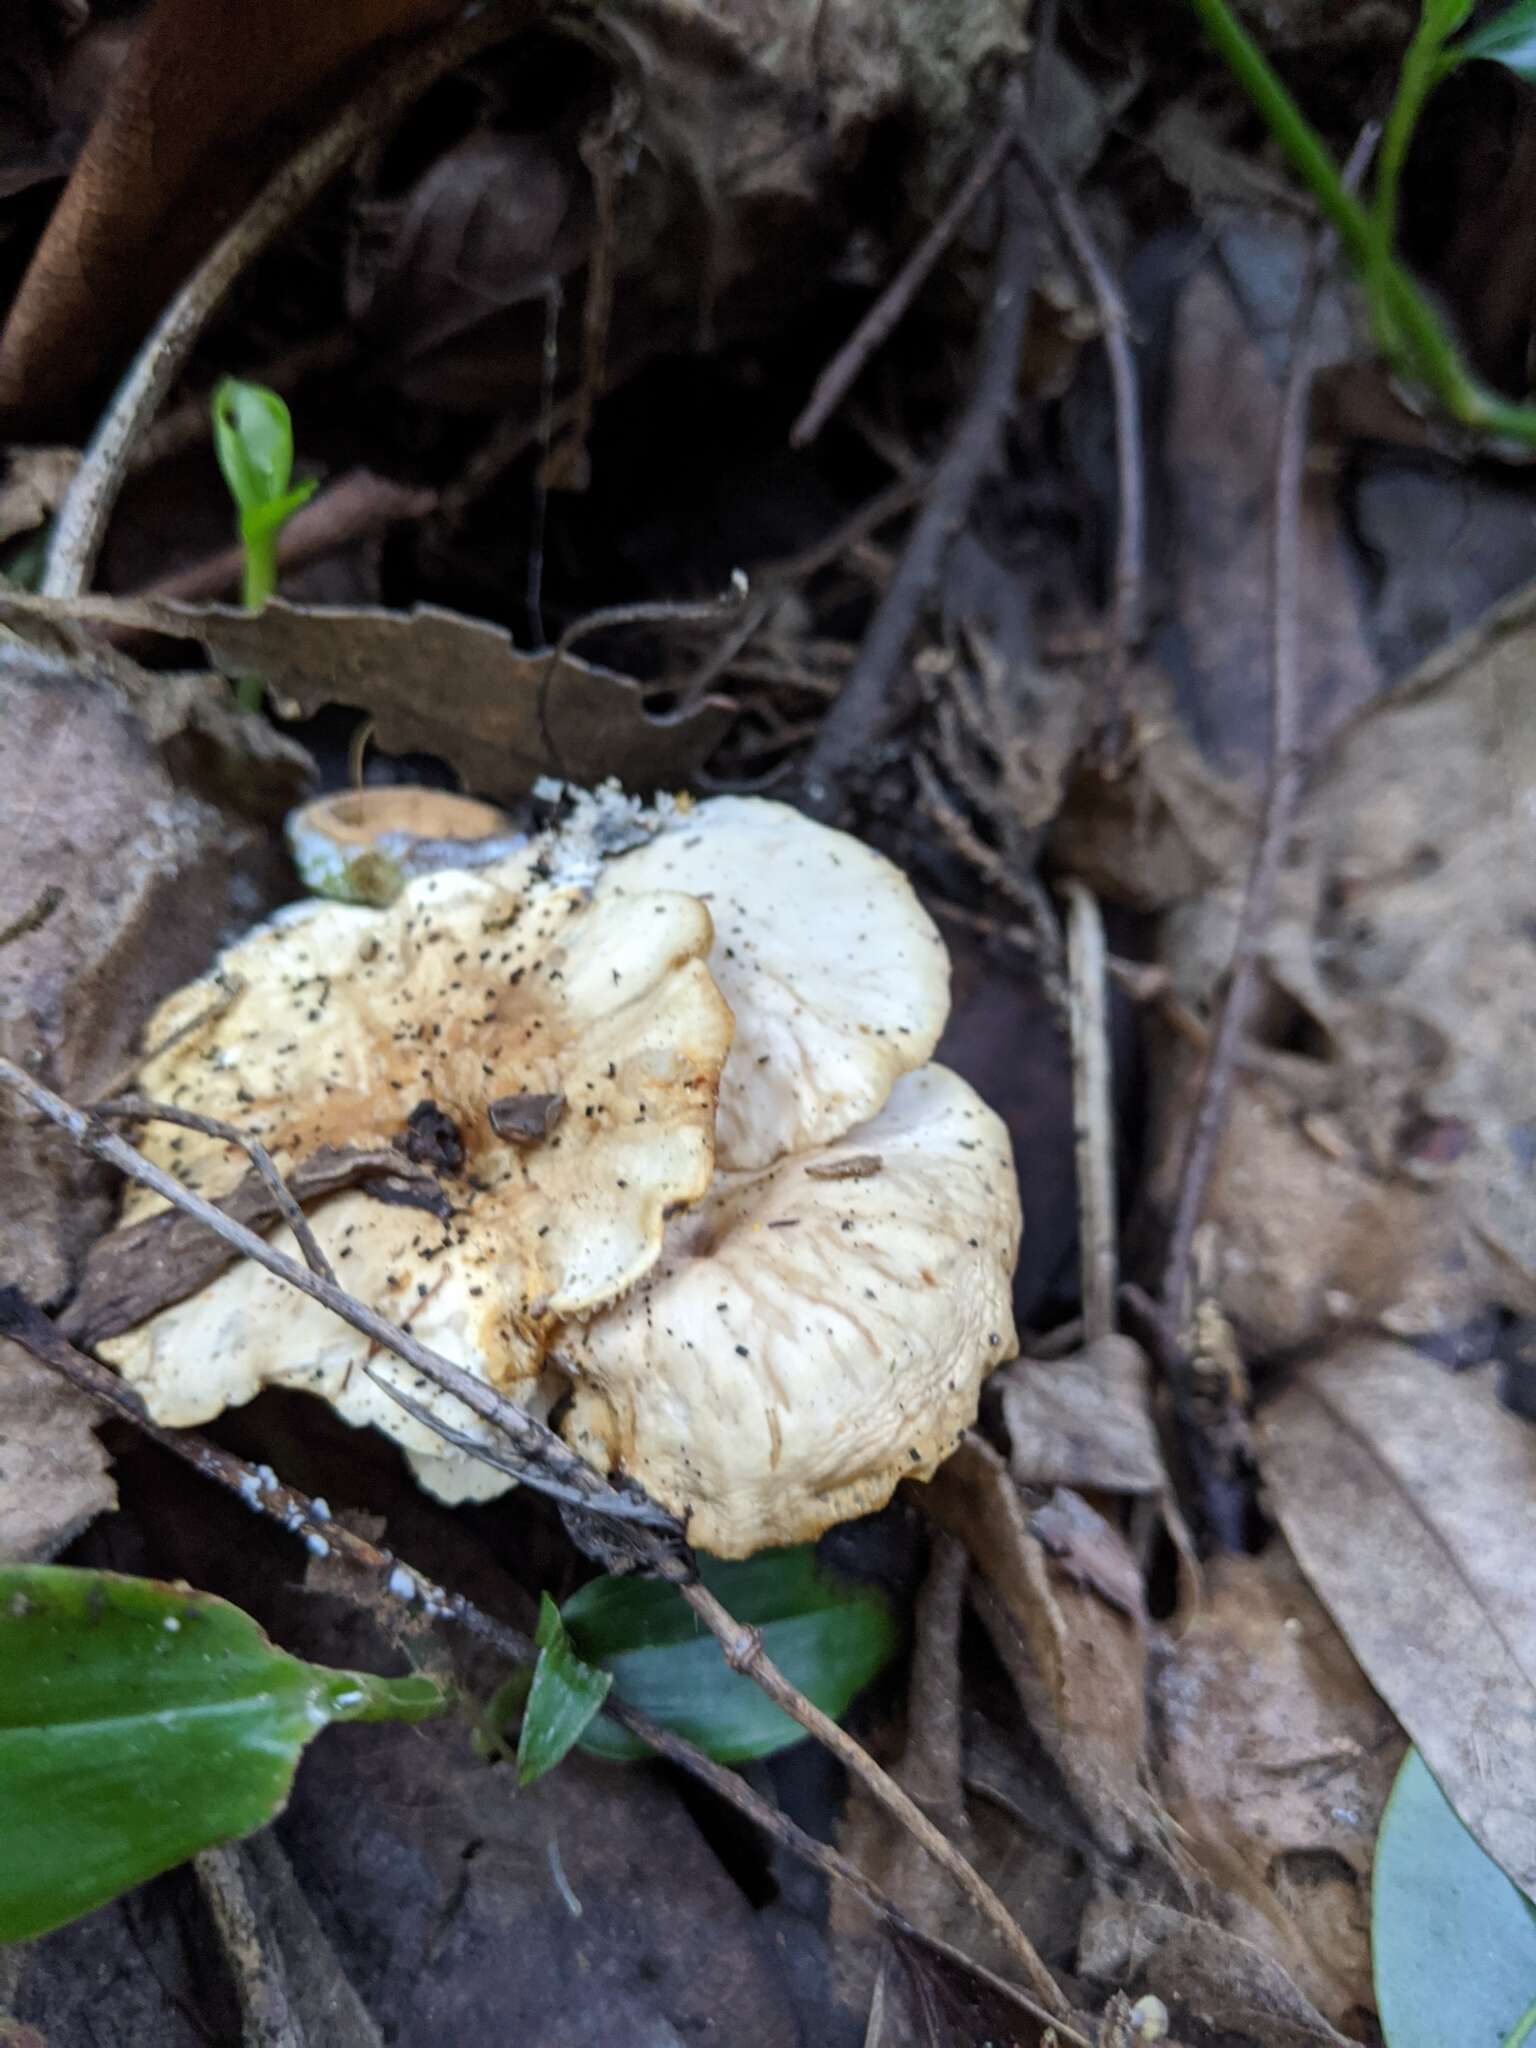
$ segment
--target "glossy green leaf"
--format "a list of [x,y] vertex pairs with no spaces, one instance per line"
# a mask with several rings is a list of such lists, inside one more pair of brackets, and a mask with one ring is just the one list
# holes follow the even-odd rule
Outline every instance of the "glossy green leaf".
[[333,1720],[423,1719],[448,1704],[439,1686],[421,1676],[392,1679],[313,1666],[276,1649],[251,1617],[220,1599],[146,1580],[62,1567],[0,1567],[0,1941],[26,1939],[75,1918],[212,1844],[248,1833],[270,1821],[286,1800],[299,1755],[312,1737]]
[[535,1638],[539,1651],[522,1723],[518,1747],[519,1784],[528,1785],[560,1763],[600,1709],[614,1682],[611,1673],[587,1663],[576,1653],[555,1603],[546,1592],[541,1598],[541,1612]]
[[[803,1733],[747,1676],[730,1671],[716,1642],[702,1627],[675,1588],[660,1581],[608,1576],[590,1583],[565,1604],[562,1617],[580,1654],[613,1674],[615,1696],[729,1764],[767,1756],[804,1738]],[[889,1605],[875,1590],[839,1581],[819,1570],[810,1545],[729,1564],[701,1558],[701,1577],[736,1619],[760,1630],[765,1651],[796,1687],[835,1719],[895,1653],[900,1635]],[[582,1748],[610,1759],[632,1761],[650,1752],[608,1716],[598,1716],[581,1737]]]
[[1408,1750],[1384,1813],[1375,1853],[1372,1904],[1373,1970],[1379,2018],[1389,2048],[1505,2048],[1536,2004],[1536,1911],[1467,1831],[1416,1750]]
[[222,475],[242,516],[252,514],[284,498],[290,488],[294,451],[290,410],[278,394],[262,386],[227,377],[216,388],[212,404],[215,450]]
[[1447,67],[1476,59],[1499,63],[1527,83],[1536,83],[1536,0],[1517,0],[1515,4],[1447,50],[1443,58]]

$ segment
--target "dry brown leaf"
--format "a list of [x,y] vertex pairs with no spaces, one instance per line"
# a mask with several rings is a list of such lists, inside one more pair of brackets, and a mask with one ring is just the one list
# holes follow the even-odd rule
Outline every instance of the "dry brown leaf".
[[58,509],[80,462],[79,452],[69,447],[15,447],[8,452],[6,473],[0,488],[0,543],[40,528]]
[[555,774],[589,786],[616,774],[631,788],[684,784],[708,756],[728,728],[734,707],[710,697],[671,717],[652,717],[635,682],[574,657],[519,653],[504,628],[436,607],[420,606],[405,614],[372,608],[304,607],[273,601],[257,616],[229,607],[184,605],[150,599],[54,601],[0,591],[0,622],[35,634],[46,620],[75,619],[198,639],[220,670],[233,677],[260,672],[276,696],[294,701],[306,716],[333,702],[370,713],[377,745],[386,752],[432,754],[446,761],[480,794],[498,801],[527,793],[542,774]]
[[1355,1654],[1482,1845],[1527,1892],[1536,1894],[1536,1575],[1531,1568],[1532,1501],[1536,1499],[1536,1431],[1497,1405],[1491,1366],[1455,1376],[1403,1346],[1360,1338],[1312,1361],[1261,1419],[1259,1439],[1263,1476],[1291,1548]]
[[[1251,1354],[1297,1347],[1354,1325],[1452,1343],[1491,1301],[1528,1313],[1536,1302],[1536,1180],[1531,1167],[1531,1131],[1536,1128],[1536,947],[1531,942],[1530,877],[1536,866],[1536,728],[1529,680],[1536,657],[1536,593],[1523,591],[1351,727],[1320,774],[1299,820],[1264,953],[1272,1000],[1260,1026],[1276,1050],[1240,1081],[1207,1207],[1221,1233],[1216,1275],[1220,1301]],[[1167,1204],[1182,1149],[1195,1058],[1186,1046],[1166,1063],[1153,1198]],[[1175,977],[1202,994],[1211,990],[1222,954],[1185,929],[1168,934]]]
[[[1031,1530],[1023,1503],[1000,1455],[973,1434],[919,1495],[935,1522],[962,1540],[985,1581],[972,1594],[1037,1734],[1058,1767],[1099,1841],[1112,1855],[1123,1856],[1152,1834],[1151,1810],[1142,1783],[1145,1724],[1146,1637],[1143,1625],[1110,1605],[1053,1561]],[[1104,1542],[1115,1533],[1104,1523]]]
[[1009,1442],[1009,1468],[1018,1486],[1063,1486],[1132,1495],[1156,1495],[1166,1490],[1168,1480],[1150,1411],[1150,1368],[1143,1352],[1130,1339],[1114,1334],[1058,1360],[1020,1360],[995,1374],[990,1386],[999,1399]]
[[1258,1557],[1218,1556],[1207,1564],[1202,1603],[1187,1625],[1154,1659],[1159,1795],[1187,1851],[1221,1897],[1229,1927],[1279,1962],[1314,2006],[1339,2026],[1373,2004],[1369,1941],[1369,1882],[1375,1835],[1405,1741],[1280,1540]]
[[[0,872],[0,1050],[73,1098],[88,1099],[116,1083],[131,1061],[135,1035],[159,995],[206,960],[227,912],[232,865],[242,834],[211,806],[179,792],[144,728],[111,693],[83,676],[12,647],[0,647],[0,815],[5,821],[5,857]],[[0,1551],[11,1557],[50,1554],[114,1498],[92,1427],[95,1411],[5,1346],[0,1364]],[[110,1194],[106,1178],[58,1134],[16,1113],[8,1097],[0,1106],[0,1275],[46,1302],[65,1293],[85,1248],[108,1220]]]
[[295,0],[158,0],[142,23],[0,331],[0,414],[33,423],[68,421],[79,400],[115,367],[218,232],[294,145],[294,131],[281,118],[302,105],[370,46],[449,16],[455,0]]
[[1078,1966],[1087,1978],[1160,1997],[1177,2019],[1186,2018],[1219,2032],[1223,2042],[1253,2043],[1253,2048],[1353,2048],[1309,2002],[1277,1962],[1247,1941],[1217,1924],[1161,1903],[1120,1896],[1105,1889],[1085,1919]]

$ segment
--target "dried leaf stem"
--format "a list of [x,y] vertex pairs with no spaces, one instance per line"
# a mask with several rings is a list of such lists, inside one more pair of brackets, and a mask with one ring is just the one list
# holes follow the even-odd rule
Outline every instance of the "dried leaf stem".
[[131,464],[134,444],[177,379],[206,324],[240,274],[308,204],[353,155],[434,82],[478,52],[508,36],[531,13],[527,0],[490,0],[484,8],[409,49],[285,164],[223,235],[168,304],[129,369],[98,426],[61,506],[41,587],[44,596],[73,597],[87,589],[113,506]]

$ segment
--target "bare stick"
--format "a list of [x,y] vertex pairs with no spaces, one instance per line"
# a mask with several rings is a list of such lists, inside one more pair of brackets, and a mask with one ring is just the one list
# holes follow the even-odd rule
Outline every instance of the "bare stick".
[[489,45],[508,36],[529,11],[526,0],[493,0],[481,11],[408,50],[284,166],[221,237],[165,309],[116,392],[89,445],[58,514],[42,587],[45,596],[73,597],[87,589],[110,515],[131,461],[134,442],[174,384],[206,324],[240,274],[308,204],[353,155],[437,79]]
[[99,1117],[138,1122],[158,1121],[170,1123],[229,1143],[244,1151],[271,1194],[280,1215],[289,1226],[310,1271],[336,1284],[335,1272],[315,1238],[301,1205],[288,1187],[267,1150],[259,1141],[228,1123],[134,1095],[93,1103],[90,1113]]
[[246,1884],[237,1845],[226,1843],[199,1852],[192,1858],[195,1874],[235,1984],[242,2018],[242,2038],[247,2048],[306,2048],[306,2034],[291,2008],[281,1956],[266,1944]]
[[809,753],[804,783],[807,810],[828,819],[841,809],[841,783],[857,760],[888,733],[894,717],[895,680],[920,614],[935,585],[952,540],[965,521],[982,476],[997,454],[1003,427],[1014,400],[1019,361],[1027,325],[1035,256],[1022,170],[1007,164],[1003,171],[1004,218],[980,340],[973,388],[935,472],[923,506],[914,522],[902,559],[876,610],[854,668]]
[[1115,418],[1118,506],[1112,616],[1104,726],[1111,734],[1119,726],[1128,659],[1145,631],[1146,504],[1139,381],[1124,298],[1103,257],[1079,201],[1036,147],[1027,122],[1019,121],[1015,133],[1016,145],[1093,297],[1098,314],[1110,376]]
[[1106,995],[1104,932],[1097,899],[1079,880],[1068,880],[1063,887],[1068,906],[1068,951],[1076,1172],[1080,1225],[1084,1338],[1091,1343],[1115,1331],[1118,1278],[1113,1115]]
[[944,210],[818,377],[809,400],[792,427],[789,438],[792,447],[803,448],[814,440],[871,358],[899,324],[918,291],[1006,161],[1014,140],[1015,126],[1011,113],[993,132]]
[[[1325,231],[1314,244],[1293,328],[1291,355],[1280,415],[1272,520],[1270,576],[1271,719],[1268,774],[1261,821],[1247,879],[1222,1002],[1186,1144],[1160,1294],[1174,1328],[1182,1332],[1188,1318],[1190,1254],[1229,1109],[1239,1045],[1256,996],[1258,953],[1270,920],[1278,874],[1290,836],[1305,771],[1299,680],[1299,559],[1302,498],[1313,365],[1310,334],[1318,297],[1333,251],[1333,237]],[[1375,129],[1368,128],[1357,142],[1345,174],[1356,183],[1374,146]]]
[[[68,1342],[51,1320],[14,1287],[0,1287],[0,1332],[90,1398],[100,1401],[177,1458],[295,1536],[316,1556],[332,1555],[368,1582],[370,1596],[382,1596],[428,1620],[452,1622],[514,1663],[531,1663],[538,1651],[528,1635],[436,1582],[333,1517],[327,1506],[280,1482],[268,1468],[253,1465],[194,1432],[169,1429],[151,1420],[140,1396],[115,1373]],[[604,1709],[662,1757],[688,1772],[830,1880],[853,1889],[882,1918],[972,1972],[1040,2020],[1053,2019],[1033,1999],[940,1940],[915,1928],[875,1883],[836,1850],[810,1836],[737,1776],[687,1741],[611,1695]],[[1057,2020],[1058,2032],[1076,2048],[1091,2048],[1084,2036]]]
[[657,1504],[618,1493],[546,1427],[476,1377],[437,1354],[406,1331],[320,1275],[293,1260],[147,1160],[124,1141],[94,1125],[89,1115],[42,1086],[14,1062],[0,1057],[0,1079],[87,1151],[198,1220],[229,1246],[314,1299],[501,1430],[512,1446],[527,1462],[522,1477],[537,1489],[549,1478],[580,1495],[584,1507],[619,1520],[645,1525],[680,1542],[681,1526]]
[[706,1586],[695,1584],[682,1587],[684,1599],[719,1643],[730,1668],[750,1676],[767,1697],[821,1743],[946,1871],[1002,1940],[1034,1993],[1056,2018],[1070,2010],[1046,1964],[996,1893],[918,1806],[852,1737],[803,1695],[783,1675],[764,1652],[759,1632],[734,1620]]

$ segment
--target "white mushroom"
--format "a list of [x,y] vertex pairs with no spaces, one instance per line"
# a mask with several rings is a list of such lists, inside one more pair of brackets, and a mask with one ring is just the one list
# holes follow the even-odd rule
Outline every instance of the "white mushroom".
[[1015,1352],[1010,1290],[1022,1219],[1006,1128],[962,1080],[935,1064],[899,1081],[881,1113],[837,1141],[753,1173],[720,1173],[705,1202],[670,1225],[660,1264],[615,1307],[558,1340],[559,1359],[576,1377],[564,1435],[595,1464],[631,1475],[688,1522],[691,1539],[707,1551],[729,1557],[813,1537],[832,1524],[881,1507],[902,1478],[927,1478],[974,1419],[983,1377]]
[[[259,931],[224,956],[215,975],[172,998],[150,1027],[152,1040],[173,1040],[140,1077],[145,1093],[238,1126],[262,1140],[285,1170],[324,1146],[371,1146],[396,1138],[440,1176],[446,1219],[349,1191],[316,1206],[311,1225],[345,1286],[491,1382],[534,1400],[545,1347],[557,1321],[613,1301],[656,1261],[666,1214],[701,1197],[711,1180],[716,1091],[731,1032],[730,1015],[704,964],[712,932],[703,904],[679,893],[594,903],[512,864],[489,874],[444,874],[420,879],[386,912],[327,904]],[[178,1425],[206,1419],[270,1382],[313,1387],[354,1419],[375,1421],[420,1450],[432,1441],[368,1381],[366,1339],[242,1261],[194,1296],[110,1343],[105,1354],[143,1390],[157,1419]],[[220,1140],[157,1123],[146,1131],[145,1151],[189,1186],[217,1199],[247,1170],[243,1154]],[[128,1221],[154,1210],[157,1198],[134,1194],[124,1208]],[[528,1102],[543,1105],[530,1129]]]
[[717,936],[708,963],[736,1018],[736,1035],[721,1087],[717,1144],[721,1165],[746,1170],[838,1137],[880,1109],[897,1079],[930,1058],[949,1011],[949,961],[942,939],[901,870],[856,839],[812,822],[786,805],[753,798],[719,798],[670,815],[651,842],[609,863],[597,886],[598,899],[649,889],[679,889],[701,898],[710,908]]
[[[260,1137],[285,1171],[324,1148],[401,1143],[437,1175],[441,1213],[391,1205],[358,1188],[315,1203],[310,1226],[348,1290],[558,1426],[594,1465],[630,1475],[680,1515],[701,1548],[731,1557],[805,1538],[884,1503],[902,1477],[927,1477],[973,1418],[983,1376],[1014,1353],[1009,1291],[1021,1222],[1007,1131],[962,1081],[928,1062],[948,1009],[948,956],[907,880],[877,853],[778,804],[735,798],[644,811],[614,790],[578,798],[565,824],[489,868],[419,878],[386,910],[312,902],[280,915],[161,1008],[142,1091]],[[505,1476],[437,1435],[429,1418],[484,1440],[458,1403],[377,1352],[340,1320],[244,1261],[104,1347],[164,1423],[201,1422],[273,1383],[307,1388],[402,1443],[424,1484],[445,1499],[485,1498],[506,1489]],[[192,1188],[221,1199],[247,1172],[245,1155],[222,1140],[156,1123],[145,1150]],[[413,1419],[375,1381],[383,1372],[429,1414]],[[137,1190],[124,1203],[130,1223],[160,1205]]]

